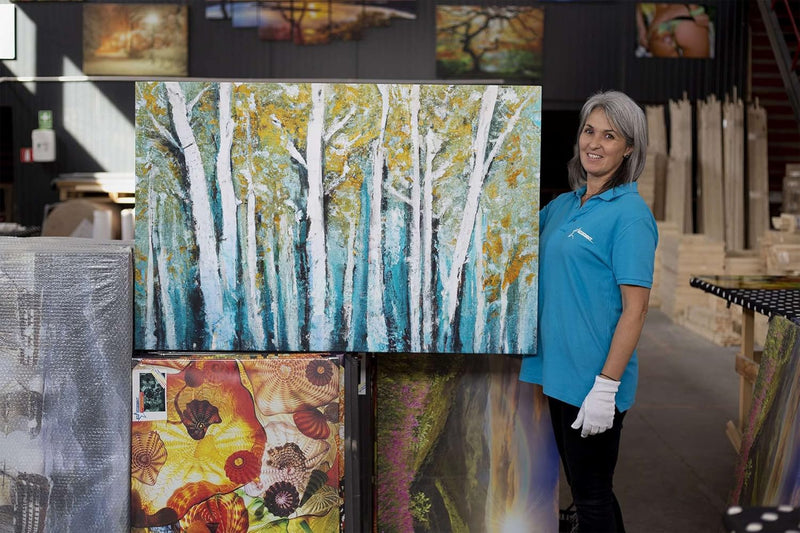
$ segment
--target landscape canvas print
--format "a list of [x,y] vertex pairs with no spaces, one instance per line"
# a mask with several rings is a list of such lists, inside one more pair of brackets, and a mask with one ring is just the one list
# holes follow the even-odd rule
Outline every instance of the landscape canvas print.
[[342,526],[344,425],[342,356],[319,354],[257,356],[253,354],[175,356],[169,353],[167,358],[137,360],[132,372],[131,475],[131,526],[141,532],[182,531],[223,531],[227,533],[270,532],[274,531],[339,532]]
[[736,471],[735,482],[731,497],[731,504],[745,506],[773,506],[783,505],[800,506],[800,414],[797,409],[800,404],[800,326],[781,316],[773,316],[771,320],[756,382],[754,386],[752,407],[746,421]]
[[88,75],[129,75],[184,76],[188,74],[188,9],[186,5],[152,4],[85,4],[83,8],[83,72]]
[[375,422],[377,531],[385,533],[443,531],[547,533],[557,531],[559,461],[545,399],[539,386],[522,382],[518,379],[520,359],[508,356],[454,355],[447,357],[432,355],[389,354],[377,357]]
[[436,10],[436,77],[445,78],[472,79],[539,80],[542,76],[543,50],[544,10],[540,8],[513,6],[453,6],[437,5]]
[[365,352],[532,353],[536,346],[539,166],[541,88],[536,86],[185,82],[145,82],[136,84],[136,348],[148,350],[357,351]]
[[323,2],[315,2],[304,0],[244,1],[226,1],[210,0],[205,3],[206,19],[230,20],[232,26],[238,28],[257,28],[259,39],[273,41],[291,41],[299,45],[326,44],[334,40],[360,40],[364,29],[391,25],[393,19],[412,20],[416,18],[416,0],[342,0]]

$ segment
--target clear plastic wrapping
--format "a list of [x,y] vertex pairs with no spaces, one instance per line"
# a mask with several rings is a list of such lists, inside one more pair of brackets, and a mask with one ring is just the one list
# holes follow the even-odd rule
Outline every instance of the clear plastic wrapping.
[[15,532],[125,531],[129,526],[130,371],[132,347],[132,244],[61,238],[0,238],[0,531],[12,525]]

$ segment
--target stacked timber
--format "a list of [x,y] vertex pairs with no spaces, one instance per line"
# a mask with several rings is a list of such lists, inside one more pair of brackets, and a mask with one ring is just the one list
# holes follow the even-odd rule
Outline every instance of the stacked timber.
[[706,235],[713,240],[724,242],[725,238],[725,228],[723,182],[722,114],[721,103],[714,95],[710,95],[703,101],[699,101],[697,111],[697,137],[699,196],[697,218],[698,232]]
[[664,220],[666,175],[667,169],[667,144],[664,111],[664,105],[645,106],[648,131],[648,141],[645,167],[638,181],[638,189],[640,194],[652,211],[656,220]]
[[747,134],[748,170],[748,212],[747,235],[747,246],[752,249],[757,247],[759,237],[769,230],[769,190],[767,144],[767,116],[765,108],[759,106],[758,100],[753,104],[749,104],[747,108],[747,119],[748,123]]
[[664,313],[677,323],[682,323],[688,307],[695,305],[708,305],[708,300],[704,298],[704,292],[690,286],[689,282],[692,277],[707,275],[718,275],[724,273],[725,259],[724,242],[713,240],[702,234],[680,234],[675,227],[663,226],[661,230],[659,244],[660,254],[660,273],[659,284],[660,306]]
[[[718,345],[725,346],[737,345],[741,343],[742,323],[742,307],[735,305],[728,306],[728,302],[724,299],[709,293],[696,289],[697,293],[686,307],[685,312],[680,318],[679,323],[696,333]],[[764,270],[763,259],[757,251],[734,251],[725,253],[723,275],[754,275],[763,274]],[[762,319],[766,323],[766,316]]]
[[653,281],[650,292],[649,305],[652,309],[661,307],[661,283],[662,261],[663,251],[665,247],[664,242],[664,234],[672,235],[677,233],[676,223],[664,221],[656,221],[659,237],[659,244],[655,250],[654,264]]
[[760,240],[760,252],[765,264],[766,275],[800,275],[800,232],[792,231],[778,231],[768,230],[762,236]]
[[692,146],[693,139],[692,116],[692,106],[685,94],[680,101],[669,101],[668,105],[670,121],[670,144],[666,175],[664,220],[675,223],[680,233],[692,233],[694,224],[692,208],[692,159],[693,155]]
[[735,90],[733,99],[727,97],[722,107],[722,151],[723,155],[722,176],[724,206],[723,210],[724,230],[724,239],[728,250],[741,250],[745,248],[744,170],[744,106],[741,99],[736,98]]

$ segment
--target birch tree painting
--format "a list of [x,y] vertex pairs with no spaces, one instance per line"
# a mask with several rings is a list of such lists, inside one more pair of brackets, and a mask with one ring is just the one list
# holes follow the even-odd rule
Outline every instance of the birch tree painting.
[[467,353],[532,353],[536,344],[539,163],[541,90],[535,86],[185,82],[145,82],[136,84],[136,348],[142,349],[203,350],[422,352]]

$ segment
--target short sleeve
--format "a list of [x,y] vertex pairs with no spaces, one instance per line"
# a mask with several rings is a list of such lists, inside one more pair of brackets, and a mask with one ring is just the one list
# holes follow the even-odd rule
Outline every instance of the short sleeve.
[[657,228],[653,219],[648,217],[643,217],[635,220],[621,230],[615,239],[612,254],[612,267],[617,284],[635,285],[650,288],[652,288],[655,252],[658,240]]
[[547,215],[549,211],[550,206],[552,205],[552,200],[540,210],[538,214],[539,219],[538,220],[539,234],[541,234],[546,223]]

